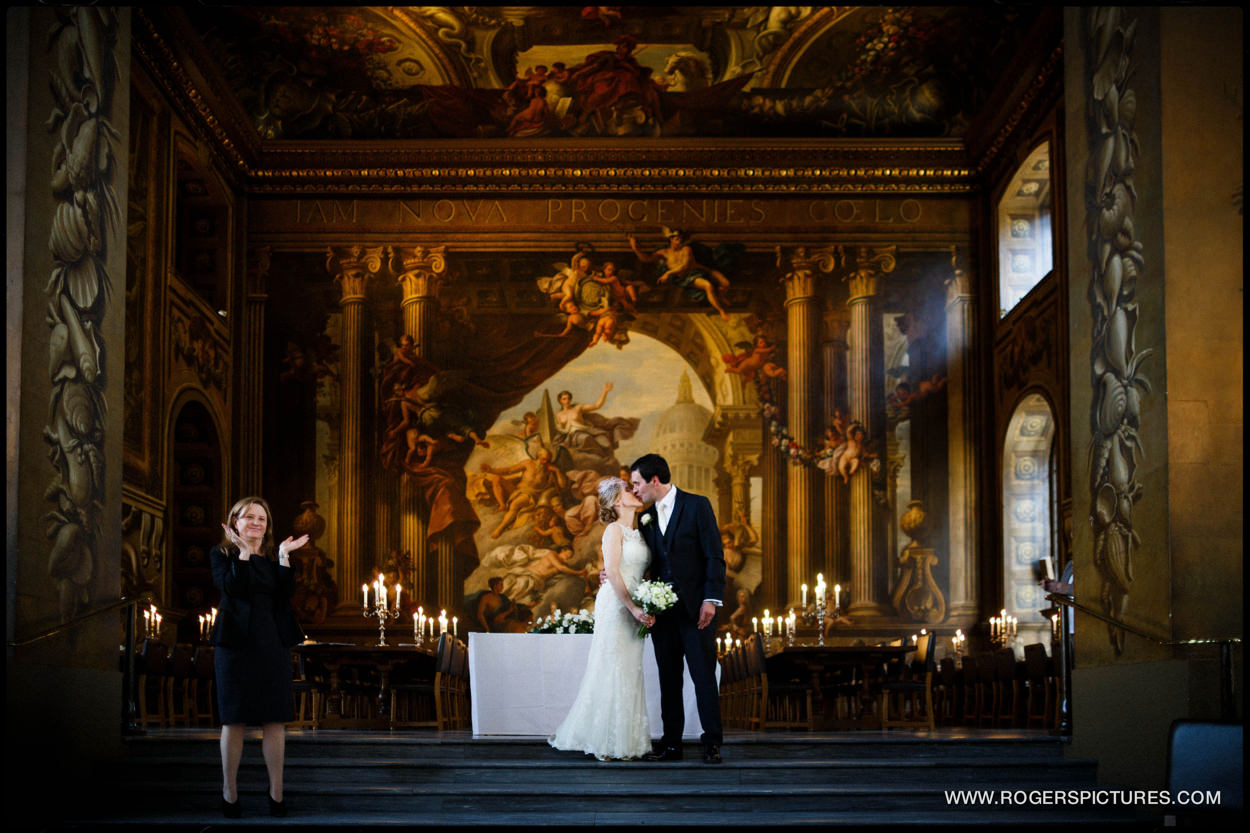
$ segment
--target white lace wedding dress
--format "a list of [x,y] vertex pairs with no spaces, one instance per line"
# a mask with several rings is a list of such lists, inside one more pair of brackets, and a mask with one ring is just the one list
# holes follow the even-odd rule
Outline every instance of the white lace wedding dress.
[[[575,700],[568,714],[548,743],[557,749],[586,752],[602,760],[639,757],[651,751],[650,728],[644,687],[642,663],[645,640],[637,636],[638,623],[624,606],[609,582],[604,582],[596,595],[595,622],[587,665]],[[649,560],[649,551],[638,531],[615,524],[623,531],[620,577],[631,594],[640,581]],[[605,539],[610,529],[610,524],[604,533]]]

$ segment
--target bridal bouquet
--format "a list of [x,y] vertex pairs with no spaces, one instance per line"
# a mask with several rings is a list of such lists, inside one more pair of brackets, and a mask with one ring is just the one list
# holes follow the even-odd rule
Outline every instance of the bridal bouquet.
[[528,633],[547,634],[592,634],[594,627],[594,614],[583,608],[576,613],[570,612],[561,612],[558,608],[554,613],[538,621],[529,629]]
[[[644,610],[648,615],[655,615],[673,606],[677,601],[677,595],[672,585],[666,582],[654,581],[642,581],[633,592],[633,598]],[[647,625],[640,625],[638,632],[639,637],[645,637],[648,629]]]

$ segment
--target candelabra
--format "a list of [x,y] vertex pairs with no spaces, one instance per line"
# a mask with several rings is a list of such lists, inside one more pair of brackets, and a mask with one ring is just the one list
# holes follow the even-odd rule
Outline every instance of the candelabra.
[[387,608],[380,600],[375,602],[372,610],[366,609],[363,613],[364,618],[377,617],[379,624],[379,637],[378,646],[387,646],[385,629],[387,621],[397,619],[401,612],[396,608]]

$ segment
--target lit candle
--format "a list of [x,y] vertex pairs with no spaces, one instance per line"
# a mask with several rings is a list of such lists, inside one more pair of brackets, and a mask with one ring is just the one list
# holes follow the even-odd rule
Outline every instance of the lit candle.
[[453,637],[458,636],[458,620],[457,616],[452,618],[452,623]]
[[402,590],[402,586],[398,584],[395,587],[396,594],[395,597],[395,605],[397,611],[401,608],[400,601]]
[[378,580],[379,595],[383,610],[387,610],[387,592],[384,583],[384,576],[379,573]]
[[758,632],[758,626],[759,622],[758,617],[752,617],[753,628],[753,632]]
[[807,603],[807,592],[808,588],[806,584],[801,584],[801,606],[806,609]]
[[835,584],[834,592],[835,596],[835,609],[840,608],[840,598],[841,588],[840,584]]
[[414,640],[418,638],[419,630],[419,615],[414,612],[413,615]]
[[368,608],[368,584],[362,584],[363,609],[367,612]]
[[915,645],[918,641],[918,635],[914,633],[911,637],[911,640]]

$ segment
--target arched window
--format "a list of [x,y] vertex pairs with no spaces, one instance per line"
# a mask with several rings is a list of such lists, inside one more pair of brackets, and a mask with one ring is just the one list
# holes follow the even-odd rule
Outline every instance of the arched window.
[[1009,615],[1018,618],[1020,635],[1025,643],[1038,642],[1049,644],[1049,624],[1038,611],[1049,606],[1037,578],[1037,563],[1048,558],[1055,573],[1059,570],[1055,515],[1057,508],[1054,413],[1045,397],[1035,393],[1025,396],[1017,406],[1008,425],[1002,455],[1002,490],[1004,607]]
[[1000,317],[1006,316],[1053,268],[1050,143],[1045,141],[1035,148],[1012,175],[997,205],[998,268]]

